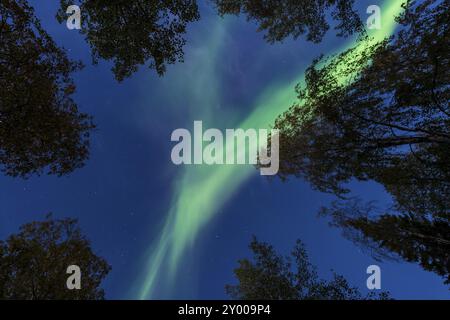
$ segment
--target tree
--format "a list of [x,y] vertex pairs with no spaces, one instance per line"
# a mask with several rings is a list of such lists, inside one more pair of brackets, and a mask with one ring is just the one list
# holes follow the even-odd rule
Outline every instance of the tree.
[[[434,271],[448,279],[448,246],[448,233],[450,221],[450,114],[450,75],[447,70],[450,60],[448,49],[450,44],[448,0],[427,0],[423,1],[408,1],[405,5],[405,11],[397,18],[402,28],[395,36],[375,44],[366,38],[365,50],[353,48],[340,55],[329,58],[316,60],[306,73],[306,86],[298,86],[299,102],[276,120],[275,127],[280,129],[280,168],[279,175],[283,180],[293,175],[306,179],[318,190],[333,193],[344,199],[349,190],[345,185],[352,180],[363,181],[373,180],[383,185],[393,198],[393,212],[377,217],[352,219],[362,210],[348,202],[344,205],[338,225],[361,235],[360,240],[372,249],[377,246],[397,253],[406,260],[419,262],[425,269]],[[336,207],[327,212],[336,213]],[[430,240],[434,232],[437,239]],[[354,71],[362,68],[357,76]]]
[[259,26],[259,31],[266,31],[265,38],[270,43],[281,41],[290,36],[295,39],[306,34],[306,39],[315,43],[320,42],[330,27],[327,21],[327,13],[331,11],[332,18],[339,23],[334,27],[338,31],[338,36],[348,36],[356,32],[362,32],[364,29],[361,21],[357,13],[353,8],[354,0],[296,0],[274,1],[248,0],[213,0],[220,15],[230,14],[235,15],[245,14],[249,21],[256,21]]
[[369,294],[364,297],[356,287],[351,287],[348,282],[343,276],[335,274],[331,281],[319,279],[315,268],[309,261],[308,255],[302,242],[298,240],[290,256],[283,257],[277,253],[271,245],[259,241],[254,237],[249,246],[254,255],[253,261],[246,259],[239,260],[239,266],[234,272],[239,281],[239,285],[226,285],[226,291],[233,299],[244,300],[344,300],[389,299],[389,294],[384,292],[378,295]]
[[[411,2],[399,21],[408,27],[402,30],[393,38],[369,47],[362,53],[352,49],[334,58],[322,67],[317,60],[307,71],[306,87],[298,87],[300,102],[278,118],[274,126],[281,130],[280,175],[284,179],[292,175],[306,178],[319,190],[341,195],[348,191],[343,185],[353,179],[364,181],[374,180],[384,185],[395,198],[398,209],[448,218],[450,203],[450,164],[447,160],[450,153],[450,142],[449,75],[445,68],[450,58],[447,48],[449,43],[448,21],[449,13],[444,2],[429,0],[418,4]],[[356,78],[352,73],[356,65],[367,65]],[[333,71],[340,66],[339,72]],[[442,4],[433,6],[437,2]]]
[[134,1],[122,0],[118,1],[100,0],[81,0],[75,1],[61,0],[61,8],[57,15],[58,20],[62,22],[67,20],[66,8],[70,5],[79,5],[81,12],[81,30],[90,46],[92,51],[93,62],[97,63],[99,59],[111,60],[114,64],[112,69],[117,80],[121,81],[130,76],[137,71],[139,65],[143,65],[148,62],[149,68],[156,70],[159,75],[164,75],[167,64],[183,61],[183,47],[185,43],[183,35],[186,31],[187,24],[199,19],[198,7],[195,0],[160,0],[154,1],[138,0]]
[[[42,300],[53,299],[104,299],[104,291],[100,287],[101,282],[106,276],[111,268],[104,259],[94,254],[87,239],[82,235],[75,219],[53,220],[49,214],[44,221],[27,223],[22,226],[19,233],[12,235],[5,241],[0,241],[0,299]],[[82,273],[81,280],[81,289],[69,290],[66,286],[66,281],[69,276],[66,272],[69,265],[76,265],[80,267]]]
[[69,60],[65,51],[57,46],[41,26],[32,9],[25,0],[2,0],[0,4],[0,168],[6,175],[26,177],[34,173],[40,174],[44,172],[51,174],[63,175],[83,166],[89,154],[89,132],[94,127],[89,116],[78,111],[77,106],[71,97],[76,88],[70,75],[82,67],[79,63]]
[[445,284],[450,284],[450,226],[447,220],[441,219],[432,219],[411,214],[403,214],[387,213],[377,214],[374,205],[363,205],[359,199],[351,199],[350,201],[334,202],[330,208],[322,208],[321,214],[332,218],[331,225],[341,228],[347,238],[360,245],[364,249],[369,249],[372,256],[380,260],[400,257],[409,262],[419,263],[425,270],[434,272],[445,279]]

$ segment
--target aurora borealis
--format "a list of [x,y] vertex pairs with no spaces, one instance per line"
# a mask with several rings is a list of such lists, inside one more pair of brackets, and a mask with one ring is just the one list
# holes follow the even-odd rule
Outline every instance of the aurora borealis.
[[[171,204],[159,239],[156,244],[151,245],[148,254],[148,264],[143,269],[143,281],[137,295],[141,299],[151,298],[156,279],[166,278],[169,285],[173,284],[173,279],[176,275],[182,255],[191,249],[199,232],[203,229],[214,216],[222,205],[233,196],[243,182],[256,172],[253,167],[245,166],[209,166],[187,167],[174,189]],[[268,128],[279,114],[287,110],[295,101],[295,85],[303,80],[302,72],[298,77],[289,83],[277,84],[263,92],[254,104],[253,112],[235,127],[239,128]],[[401,12],[401,1],[386,1],[382,9],[383,13],[383,25],[381,30],[373,30],[370,34],[374,41],[379,41],[392,34],[396,25],[393,18]],[[341,52],[353,46],[356,43],[351,41],[340,49]],[[223,33],[218,32],[212,38],[214,43],[218,42]],[[206,106],[209,102],[207,98],[202,104]],[[364,48],[361,44],[356,53]],[[220,26],[216,26],[216,30],[222,30]],[[216,51],[213,43],[211,48]],[[222,20],[216,23],[221,24]]]
[[[367,266],[378,264],[382,271],[382,290],[390,291],[395,299],[440,299],[448,297],[448,289],[437,275],[413,263],[378,261],[343,235],[341,230],[329,226],[329,217],[316,217],[320,209],[336,200],[335,195],[318,191],[307,180],[290,177],[285,181],[273,176],[261,176],[260,170],[252,165],[177,165],[172,162],[171,150],[178,143],[171,141],[171,133],[180,128],[193,132],[194,121],[202,121],[203,130],[215,128],[222,132],[228,129],[272,129],[275,119],[298,101],[296,86],[304,83],[305,71],[320,54],[328,57],[349,51],[361,57],[366,47],[393,34],[398,26],[393,18],[401,12],[403,0],[354,1],[355,10],[366,20],[368,5],[381,6],[382,30],[369,30],[370,42],[358,41],[357,36],[339,37],[333,28],[337,22],[328,15],[330,28],[320,43],[309,42],[302,36],[269,43],[264,37],[265,31],[258,31],[258,21],[248,20],[245,14],[220,16],[211,0],[197,0],[200,20],[187,23],[186,33],[180,33],[184,59],[168,65],[163,76],[147,66],[152,60],[141,61],[138,42],[130,46],[130,57],[123,49],[128,41],[149,35],[144,32],[132,38],[140,25],[146,25],[152,37],[153,31],[141,14],[137,24],[126,24],[119,52],[136,63],[130,75],[120,82],[113,73],[114,61],[101,56],[97,64],[92,63],[92,47],[84,34],[57,21],[55,15],[60,6],[59,1],[26,0],[34,7],[43,27],[61,48],[65,48],[70,59],[82,61],[84,68],[72,74],[76,88],[73,98],[81,112],[91,115],[96,126],[90,137],[89,157],[84,166],[62,177],[52,175],[32,176],[27,180],[3,175],[0,179],[0,241],[15,233],[26,223],[42,220],[49,212],[56,219],[75,218],[96,255],[103,257],[113,267],[101,284],[107,299],[176,299],[228,299],[225,286],[238,281],[234,272],[240,260],[252,257],[248,246],[253,236],[272,245],[279,254],[288,255],[297,238],[303,242],[320,278],[328,280],[333,269],[366,295]],[[349,195],[387,207],[393,202],[389,191],[375,181],[350,181]],[[116,41],[109,31],[100,39]],[[174,5],[171,1],[160,1],[159,6]],[[338,81],[349,82],[336,71]],[[130,12],[139,14],[140,8]]]

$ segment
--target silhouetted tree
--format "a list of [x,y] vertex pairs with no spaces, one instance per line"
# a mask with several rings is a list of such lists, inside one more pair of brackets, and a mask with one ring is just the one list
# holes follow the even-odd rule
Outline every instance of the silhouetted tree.
[[198,7],[195,0],[137,0],[133,1],[123,0],[110,1],[106,0],[79,0],[75,1],[61,0],[61,8],[57,17],[60,22],[66,21],[67,17],[66,10],[69,5],[79,5],[81,10],[81,32],[85,37],[92,50],[93,62],[97,63],[99,58],[113,61],[114,65],[112,70],[117,80],[121,81],[136,72],[139,66],[148,63],[149,68],[156,70],[159,75],[163,75],[167,64],[172,64],[178,61],[183,61],[183,47],[185,43],[183,36],[186,31],[187,24],[199,19]]
[[220,15],[230,14],[237,15],[242,14],[246,15],[249,21],[256,21],[259,26],[259,31],[266,31],[265,38],[270,43],[281,41],[290,36],[295,39],[306,34],[306,39],[315,43],[320,42],[330,27],[327,19],[327,15],[330,11],[333,19],[338,22],[335,28],[338,32],[338,36],[348,36],[356,32],[362,32],[364,29],[361,21],[357,13],[353,8],[354,0],[291,0],[273,1],[251,0],[213,0]]
[[[43,221],[27,223],[22,226],[19,233],[12,235],[5,241],[0,241],[0,299],[42,300],[51,299],[104,299],[104,291],[100,287],[101,282],[111,269],[107,262],[93,253],[89,242],[81,233],[76,220],[72,219],[53,220],[50,215]],[[78,265],[81,270],[81,289],[69,290],[65,284],[69,276],[66,272],[69,265]]]
[[[363,181],[372,180],[382,184],[393,197],[395,213],[366,220],[341,220],[341,226],[362,233],[365,237],[361,237],[370,248],[380,247],[397,253],[406,260],[419,262],[425,269],[434,271],[448,279],[448,247],[438,247],[438,241],[448,241],[448,229],[450,218],[450,106],[450,74],[447,69],[450,64],[450,55],[448,49],[450,45],[448,0],[427,0],[423,1],[409,1],[398,19],[402,27],[396,35],[376,45],[366,39],[364,50],[355,48],[325,61],[317,59],[307,71],[306,86],[298,88],[300,102],[276,120],[275,126],[280,130],[280,167],[279,176],[284,179],[290,176],[306,178],[316,189],[343,197],[349,192],[346,184],[353,180]],[[347,212],[358,212],[351,203],[347,203]],[[429,240],[433,232],[440,240]],[[362,72],[355,76],[355,70],[362,68]]]
[[371,255],[378,259],[395,258],[394,253],[408,262],[414,262],[418,263],[426,270],[434,272],[443,277],[446,284],[450,284],[450,225],[448,220],[436,218],[419,217],[413,214],[401,214],[389,213],[377,214],[374,206],[370,204],[363,205],[359,199],[352,199],[348,201],[333,203],[331,207],[322,209],[321,214],[332,217],[331,224],[342,229],[346,237],[358,244],[364,249],[370,249]]
[[81,64],[69,60],[64,50],[58,47],[42,28],[32,9],[25,0],[1,0],[0,5],[0,169],[8,175],[26,177],[34,173],[47,172],[51,174],[63,175],[81,167],[88,157],[89,133],[93,126],[89,116],[78,112],[77,106],[71,97],[75,87],[70,75],[81,67]]
[[[410,210],[414,209],[421,213],[447,216],[450,205],[450,165],[448,161],[450,150],[449,74],[446,70],[450,57],[447,49],[449,44],[448,21],[449,13],[445,5],[432,6],[436,1],[426,1],[413,7],[409,7],[399,20],[407,26],[392,39],[373,45],[363,52],[352,49],[332,59],[320,68],[317,60],[308,70],[306,77],[306,87],[298,87],[300,102],[278,118],[274,126],[281,130],[280,157],[280,177],[285,178],[291,175],[304,177],[320,190],[342,194],[346,192],[344,184],[355,178],[362,181],[371,179],[381,183],[393,194],[399,207]],[[354,67],[368,64],[359,75],[353,76]],[[412,199],[413,194],[421,195],[420,199]]]
[[239,285],[226,285],[226,291],[233,299],[246,300],[344,300],[389,299],[389,294],[385,292],[378,295],[372,293],[364,296],[356,287],[351,287],[344,277],[336,274],[331,281],[319,279],[315,268],[310,262],[302,241],[298,240],[290,256],[284,257],[275,252],[274,248],[270,245],[253,238],[249,246],[254,255],[253,261],[246,259],[239,260],[239,266],[234,272],[239,281]]

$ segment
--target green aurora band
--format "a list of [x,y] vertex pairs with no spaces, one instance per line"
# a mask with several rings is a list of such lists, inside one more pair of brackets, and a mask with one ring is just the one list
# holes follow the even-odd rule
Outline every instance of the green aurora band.
[[[220,208],[228,201],[244,182],[253,175],[258,173],[253,166],[231,165],[214,166],[200,165],[200,166],[187,166],[175,186],[171,205],[160,235],[155,245],[150,248],[147,256],[142,278],[139,279],[139,287],[135,288],[139,299],[148,299],[152,297],[157,283],[162,277],[167,277],[166,285],[170,285],[177,273],[177,267],[182,257],[193,245],[196,238],[203,227],[218,213]],[[299,83],[304,83],[304,71],[300,76],[289,83],[273,85],[265,90],[255,104],[254,111],[235,128],[269,128],[278,115],[284,112],[297,101],[295,87]],[[382,11],[383,22],[382,30],[371,30],[372,43],[381,41],[395,32],[396,26],[395,17],[402,12],[402,0],[385,1]],[[212,34],[211,39],[215,39],[212,49],[216,55],[221,43],[217,39],[223,38],[223,28],[217,28]],[[367,43],[359,42],[353,40],[341,49],[342,52],[356,45],[355,55],[365,50]],[[215,103],[218,95],[210,92],[207,103]],[[207,77],[212,76],[210,71]],[[347,79],[341,78],[344,83]],[[210,64],[207,68],[211,68]]]

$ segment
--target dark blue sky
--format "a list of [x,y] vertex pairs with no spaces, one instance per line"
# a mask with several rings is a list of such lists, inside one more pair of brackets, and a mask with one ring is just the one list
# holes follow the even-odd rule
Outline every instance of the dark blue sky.
[[[210,5],[201,4],[202,21],[189,26],[184,63],[170,66],[165,77],[160,78],[151,70],[143,68],[131,78],[119,84],[114,80],[109,63],[102,62],[92,67],[89,49],[81,35],[57,23],[54,17],[58,1],[31,1],[43,25],[59,44],[70,50],[70,57],[84,61],[87,67],[76,75],[77,92],[75,98],[81,110],[92,115],[98,127],[92,137],[91,157],[85,167],[66,177],[34,177],[28,180],[0,177],[0,239],[16,231],[21,224],[43,218],[47,212],[53,212],[55,217],[77,217],[84,233],[89,237],[96,252],[107,259],[113,268],[104,284],[108,298],[136,298],[135,288],[145,270],[147,255],[157,240],[170,206],[175,184],[182,169],[173,165],[170,159],[170,134],[175,128],[192,126],[192,121],[206,117],[212,126],[237,123],[251,111],[257,98],[273,84],[293,81],[317,55],[335,50],[344,40],[330,33],[319,46],[296,40],[274,45],[267,44],[254,25],[241,18],[222,19],[216,16]],[[423,271],[418,265],[405,263],[378,263],[340,235],[340,231],[329,227],[326,220],[316,216],[317,209],[333,200],[332,196],[313,191],[305,181],[293,180],[283,183],[254,174],[220,209],[214,219],[201,230],[192,249],[187,251],[178,268],[175,283],[159,283],[154,298],[200,298],[207,299],[226,298],[223,285],[235,282],[232,272],[239,258],[249,257],[248,244],[252,235],[271,243],[281,252],[289,252],[298,237],[304,241],[313,264],[317,265],[321,276],[327,278],[331,277],[331,269],[343,275],[353,284],[365,291],[367,265],[376,264],[381,265],[383,290],[391,291],[393,298],[449,298],[448,290],[437,275]],[[353,185],[354,194],[384,204],[390,201],[380,186],[370,183]],[[372,1],[360,1],[362,15]],[[215,29],[221,35],[221,39],[210,38]]]

